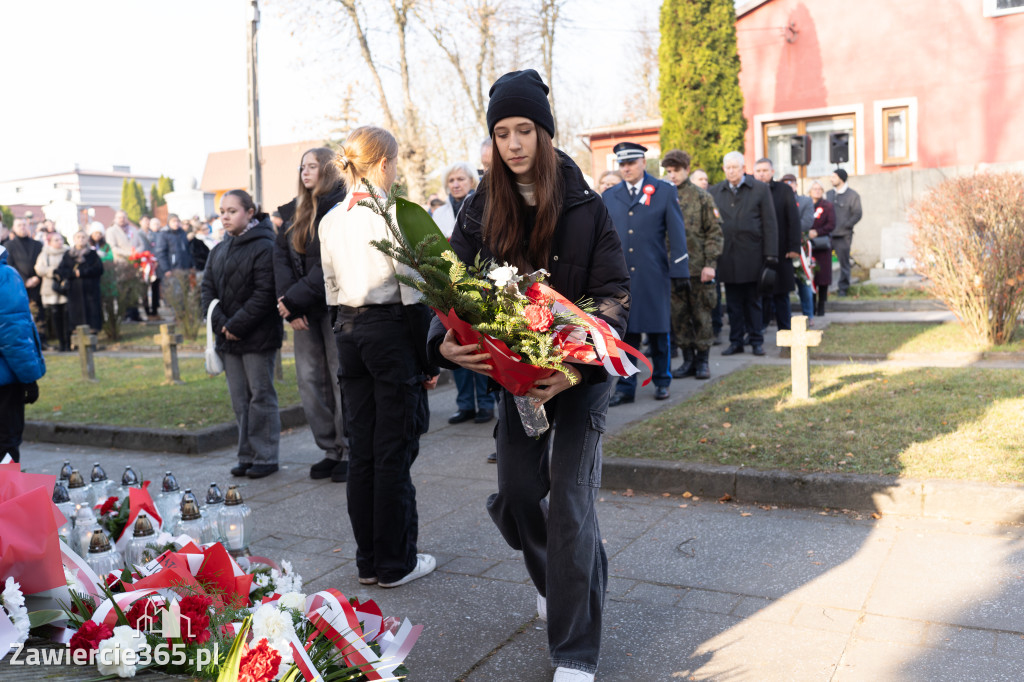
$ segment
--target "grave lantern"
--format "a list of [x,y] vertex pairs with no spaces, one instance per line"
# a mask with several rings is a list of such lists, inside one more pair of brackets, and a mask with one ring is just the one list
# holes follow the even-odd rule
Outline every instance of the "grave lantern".
[[250,541],[252,523],[251,522],[252,511],[243,501],[242,497],[236,485],[230,485],[219,518],[220,533],[226,548],[234,555],[243,555],[247,553]]

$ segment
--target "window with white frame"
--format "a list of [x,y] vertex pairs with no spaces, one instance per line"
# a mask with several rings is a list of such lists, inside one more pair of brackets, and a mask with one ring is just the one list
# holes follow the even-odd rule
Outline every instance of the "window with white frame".
[[1024,0],[983,0],[983,16],[994,17],[1017,13],[1024,12]]
[[874,102],[874,115],[875,129],[874,133],[875,161],[878,165],[901,165],[914,163],[917,159],[917,98],[904,98]]

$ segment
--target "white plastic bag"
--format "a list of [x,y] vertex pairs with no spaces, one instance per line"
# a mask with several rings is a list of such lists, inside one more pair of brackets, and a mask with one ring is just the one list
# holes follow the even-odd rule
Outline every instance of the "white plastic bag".
[[206,372],[211,376],[215,376],[224,371],[223,361],[215,349],[215,336],[213,331],[212,318],[212,309],[219,303],[219,299],[214,299],[211,303],[206,313],[206,335],[205,368]]

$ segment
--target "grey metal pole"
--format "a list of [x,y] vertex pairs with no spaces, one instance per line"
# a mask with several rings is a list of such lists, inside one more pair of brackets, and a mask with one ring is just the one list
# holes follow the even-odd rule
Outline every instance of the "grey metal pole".
[[262,190],[259,121],[258,79],[257,64],[258,60],[257,47],[258,27],[260,18],[257,0],[251,0],[248,12],[247,43],[248,69],[247,73],[248,99],[248,147],[249,191],[258,206],[262,206]]

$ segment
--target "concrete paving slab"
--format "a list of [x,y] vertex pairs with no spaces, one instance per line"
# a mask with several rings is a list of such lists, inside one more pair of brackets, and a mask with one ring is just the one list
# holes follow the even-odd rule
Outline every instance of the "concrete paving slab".
[[917,647],[893,643],[854,640],[848,647],[834,678],[837,682],[872,680],[899,680],[903,682],[962,682],[966,680],[984,680],[988,682],[1019,682],[1022,674],[1021,662],[980,653],[966,654],[960,650],[936,649],[922,646]]

